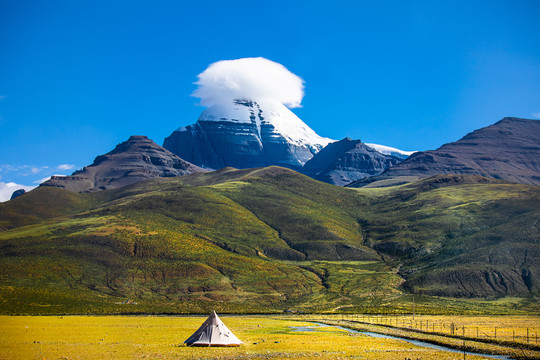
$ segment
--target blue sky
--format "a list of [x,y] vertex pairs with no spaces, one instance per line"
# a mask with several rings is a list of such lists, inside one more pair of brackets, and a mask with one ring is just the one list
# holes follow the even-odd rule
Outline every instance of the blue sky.
[[282,64],[305,80],[303,107],[293,111],[320,135],[336,139],[348,137],[409,150],[428,150],[458,139],[473,130],[494,123],[506,116],[540,118],[540,1],[228,1],[53,1],[0,0],[0,181],[29,185],[51,174],[67,174],[92,162],[95,156],[108,152],[131,135],[146,135],[159,144],[177,127],[194,123],[202,109],[190,95],[195,89],[196,76],[214,61],[260,56]]

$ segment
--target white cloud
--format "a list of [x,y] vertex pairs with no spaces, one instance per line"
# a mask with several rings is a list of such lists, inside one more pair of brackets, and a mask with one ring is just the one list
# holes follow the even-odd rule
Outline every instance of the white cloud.
[[280,64],[261,57],[219,61],[212,64],[198,76],[199,80],[195,83],[198,87],[191,96],[201,98],[201,105],[206,106],[222,103],[227,103],[236,99],[271,99],[291,108],[300,107],[304,92],[304,81]]
[[33,182],[33,183],[38,184],[40,184],[44,182],[49,180],[52,177],[50,176],[46,177],[45,177],[41,179],[34,181]]
[[[29,165],[18,165],[0,164],[0,173],[2,173],[2,177],[0,179],[5,179],[6,182],[12,181],[18,183],[18,182],[39,184],[45,180],[56,171],[61,172],[68,171],[76,167],[75,165],[69,164],[62,164],[53,166]],[[66,175],[58,175],[62,177]]]
[[13,182],[6,183],[2,182],[0,182],[0,202],[4,202],[10,199],[14,191],[21,189],[23,189],[27,191],[29,191],[35,188],[35,186],[28,186],[17,184]]
[[538,119],[540,119],[540,111],[538,112],[536,112],[532,114],[532,117]]
[[[41,179],[34,181],[33,182],[33,183],[38,184],[40,184],[51,179],[51,175],[50,177],[49,175],[48,177],[45,177]],[[53,176],[60,176],[62,177],[67,175],[59,174],[56,174],[52,175]]]

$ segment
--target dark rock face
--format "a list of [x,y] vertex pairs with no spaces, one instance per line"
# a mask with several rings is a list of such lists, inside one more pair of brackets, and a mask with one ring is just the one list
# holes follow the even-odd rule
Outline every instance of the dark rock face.
[[163,146],[167,149],[184,159],[204,168],[219,169],[228,166],[239,168],[264,167],[272,165],[276,165],[298,170],[321,149],[333,140],[320,137],[289,110],[280,104],[242,100],[237,100],[232,104],[214,106],[203,111],[196,124],[178,129],[165,139]]
[[107,154],[96,157],[93,164],[75,172],[70,176],[63,177],[59,176],[54,176],[49,180],[40,185],[64,188],[76,192],[89,192],[117,188],[150,178],[161,177],[172,177],[185,175],[204,170],[182,159],[156,144],[145,136],[131,136],[128,140],[116,146],[116,148]]
[[282,138],[271,139],[273,128],[268,125],[261,126],[261,139],[258,138],[258,132],[255,124],[233,124],[225,122],[203,121],[199,120],[196,124],[188,126],[185,131],[176,131],[164,140],[164,147],[195,164],[206,168],[219,169],[228,166],[236,168],[266,167],[272,165],[282,166],[297,169],[301,168],[302,164],[314,155],[309,149],[289,144]]
[[396,157],[382,154],[358,140],[353,140],[346,138],[341,141],[329,144],[304,165],[301,172],[315,179],[336,185],[343,186],[357,180],[380,174],[386,169],[403,161]]
[[11,200],[12,200],[24,194],[25,192],[26,194],[26,190],[24,189],[21,189],[14,191],[10,199]]
[[[532,276],[530,270],[521,270],[514,268],[493,268],[480,263],[474,268],[463,267],[459,268],[445,269],[405,282],[404,287],[411,291],[428,295],[448,297],[465,297],[469,298],[480,297],[525,296],[531,292],[538,292],[538,274],[537,270]],[[530,280],[534,276],[534,286]]]
[[434,151],[417,152],[401,163],[388,169],[379,176],[370,179],[366,181],[361,181],[351,186],[363,186],[375,181],[384,181],[401,177],[411,180],[427,177],[438,174],[461,174],[478,175],[520,183],[536,185],[540,185],[540,121],[507,117],[493,125],[474,131],[456,142],[446,144]]

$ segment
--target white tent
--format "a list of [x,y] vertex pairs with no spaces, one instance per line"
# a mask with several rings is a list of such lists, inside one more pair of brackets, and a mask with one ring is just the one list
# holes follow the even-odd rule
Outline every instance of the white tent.
[[243,344],[225,325],[218,317],[214,310],[197,331],[186,340],[183,342],[189,346],[239,346]]

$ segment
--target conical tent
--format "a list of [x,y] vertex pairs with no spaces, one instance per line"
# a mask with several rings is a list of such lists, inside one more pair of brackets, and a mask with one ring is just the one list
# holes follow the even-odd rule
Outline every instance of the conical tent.
[[214,310],[197,331],[186,340],[183,342],[189,346],[239,346],[243,344],[225,325],[218,317]]

